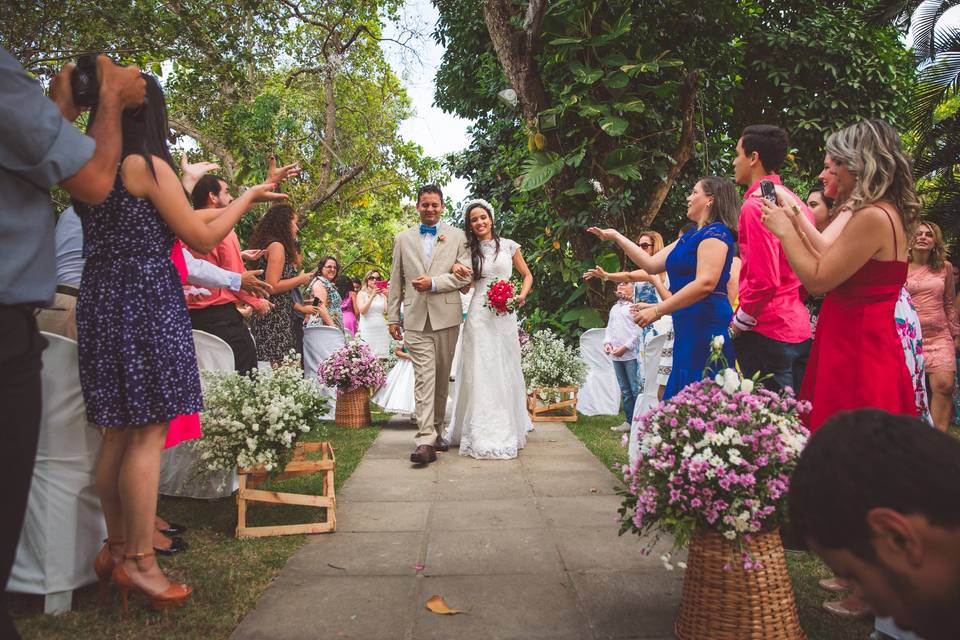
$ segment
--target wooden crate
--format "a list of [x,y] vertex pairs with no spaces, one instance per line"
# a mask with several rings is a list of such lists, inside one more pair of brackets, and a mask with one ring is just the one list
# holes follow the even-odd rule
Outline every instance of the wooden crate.
[[[239,469],[239,489],[237,493],[237,519],[236,538],[299,534],[326,533],[336,531],[336,503],[334,483],[335,457],[333,449],[329,442],[297,443],[292,458],[282,472],[272,477],[263,469]],[[327,509],[325,522],[284,525],[247,527],[246,521],[248,502],[301,505]],[[279,480],[318,472],[323,473],[321,496],[260,490],[256,488],[268,479]],[[321,452],[320,460],[307,460],[307,453]]]
[[[527,407],[532,422],[576,422],[577,418],[576,406],[577,400],[577,387],[558,387],[556,388],[533,388],[527,399]],[[547,405],[538,397],[541,390],[553,394],[558,393],[567,398]]]

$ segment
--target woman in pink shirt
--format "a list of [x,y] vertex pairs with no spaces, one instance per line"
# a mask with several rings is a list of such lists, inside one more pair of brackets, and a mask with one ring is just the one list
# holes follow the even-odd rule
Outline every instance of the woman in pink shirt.
[[936,428],[946,432],[951,420],[952,396],[956,371],[955,345],[960,334],[960,324],[955,304],[955,286],[952,265],[945,260],[946,249],[940,228],[932,222],[922,222],[917,225],[909,251],[909,268],[906,285],[916,307],[921,323],[926,371],[930,380],[932,417]]

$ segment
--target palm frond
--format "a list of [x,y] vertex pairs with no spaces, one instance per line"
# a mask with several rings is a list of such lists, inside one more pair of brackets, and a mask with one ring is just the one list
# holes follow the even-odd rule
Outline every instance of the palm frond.
[[937,52],[936,45],[937,24],[945,11],[953,6],[957,2],[949,0],[926,0],[921,2],[911,16],[910,25],[913,37],[913,47],[917,61],[921,62],[933,59]]

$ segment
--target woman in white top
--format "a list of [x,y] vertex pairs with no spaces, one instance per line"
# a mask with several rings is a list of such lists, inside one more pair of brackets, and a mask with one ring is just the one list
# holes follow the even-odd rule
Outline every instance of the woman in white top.
[[363,287],[357,295],[357,311],[359,315],[358,335],[360,339],[366,342],[376,356],[385,357],[389,355],[390,345],[390,338],[385,318],[385,312],[387,288],[382,285],[383,280],[379,270],[374,269],[367,272],[364,278]]

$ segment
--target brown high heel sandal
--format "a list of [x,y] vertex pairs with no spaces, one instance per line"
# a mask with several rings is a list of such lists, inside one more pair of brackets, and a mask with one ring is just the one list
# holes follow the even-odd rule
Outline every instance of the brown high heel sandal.
[[110,552],[110,547],[121,545],[126,542],[123,540],[112,540],[108,538],[103,541],[105,543],[94,559],[93,568],[98,580],[99,586],[99,603],[102,607],[106,602],[109,594],[109,587],[111,578],[116,562]]
[[[169,611],[179,609],[192,594],[192,587],[182,583],[172,583],[162,592],[158,594],[152,594],[133,583],[129,575],[125,570],[122,563],[117,563],[113,570],[113,579],[119,589],[122,608],[124,612],[128,612],[128,599],[130,590],[139,592],[149,599],[152,609],[160,611]],[[143,553],[132,553],[124,554],[124,558],[138,560],[156,555],[153,551]]]

